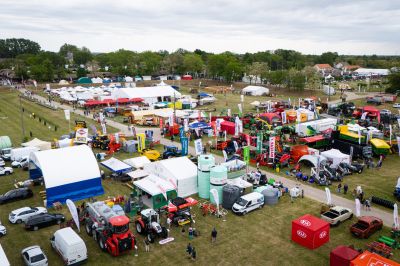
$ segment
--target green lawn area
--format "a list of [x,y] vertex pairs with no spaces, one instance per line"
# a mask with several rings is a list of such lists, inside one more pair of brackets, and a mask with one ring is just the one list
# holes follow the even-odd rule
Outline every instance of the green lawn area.
[[[393,113],[395,114],[399,114],[400,110],[399,108],[394,108],[393,105],[395,103],[383,103],[380,105],[368,104],[366,101],[366,99],[358,99],[351,101],[357,106],[369,106],[367,105],[373,106],[380,110],[385,109],[389,110]],[[398,97],[396,102],[399,103],[400,101],[400,97]]]

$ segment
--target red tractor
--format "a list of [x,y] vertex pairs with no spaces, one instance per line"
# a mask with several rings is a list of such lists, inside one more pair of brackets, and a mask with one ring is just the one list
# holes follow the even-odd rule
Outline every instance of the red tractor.
[[176,226],[179,226],[191,223],[192,219],[192,216],[190,210],[192,206],[197,205],[198,201],[190,197],[186,198],[176,197],[178,198],[173,199],[165,208],[168,214],[168,216]]
[[145,209],[140,212],[140,216],[137,217],[135,221],[135,226],[137,233],[144,235],[147,235],[147,238],[150,243],[153,243],[156,237],[160,237],[164,239],[168,237],[168,232],[166,228],[160,225],[160,222],[159,215],[155,210],[151,209]]
[[85,223],[85,228],[88,235],[93,237],[98,244],[102,251],[108,251],[113,256],[118,256],[129,251],[134,249],[135,245],[135,238],[129,228],[129,218],[122,212],[116,212],[103,202],[101,201],[91,203],[87,203],[84,211]]

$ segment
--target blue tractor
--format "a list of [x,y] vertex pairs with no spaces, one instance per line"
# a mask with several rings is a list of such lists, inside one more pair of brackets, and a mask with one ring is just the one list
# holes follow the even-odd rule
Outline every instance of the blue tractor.
[[179,149],[175,146],[164,146],[163,159],[166,159],[176,157],[180,157],[181,155],[181,150],[177,150]]

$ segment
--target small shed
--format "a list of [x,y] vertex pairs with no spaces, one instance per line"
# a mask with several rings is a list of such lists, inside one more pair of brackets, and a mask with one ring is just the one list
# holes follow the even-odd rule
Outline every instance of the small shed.
[[354,249],[347,246],[341,245],[333,249],[330,253],[330,266],[350,266],[351,261],[355,259],[361,253]]
[[43,141],[37,138],[32,139],[32,140],[21,144],[22,147],[36,147],[40,149],[41,151],[46,150],[52,149],[51,148],[51,143],[49,142]]

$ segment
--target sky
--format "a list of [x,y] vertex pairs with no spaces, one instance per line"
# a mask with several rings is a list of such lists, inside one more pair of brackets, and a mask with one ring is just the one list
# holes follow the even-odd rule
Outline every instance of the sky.
[[151,51],[166,50],[172,52],[179,48],[190,50],[199,49],[216,53],[227,51],[241,53],[280,49],[292,49],[307,54],[320,54],[327,51],[335,51],[341,54],[361,54],[400,55],[400,0],[282,0],[278,1],[262,0],[118,0],[1,0],[2,6],[0,13],[0,38],[26,38],[38,42],[44,50],[58,51],[60,46],[67,43],[88,47],[92,52],[105,52],[114,51],[122,48],[137,51],[153,50]]

